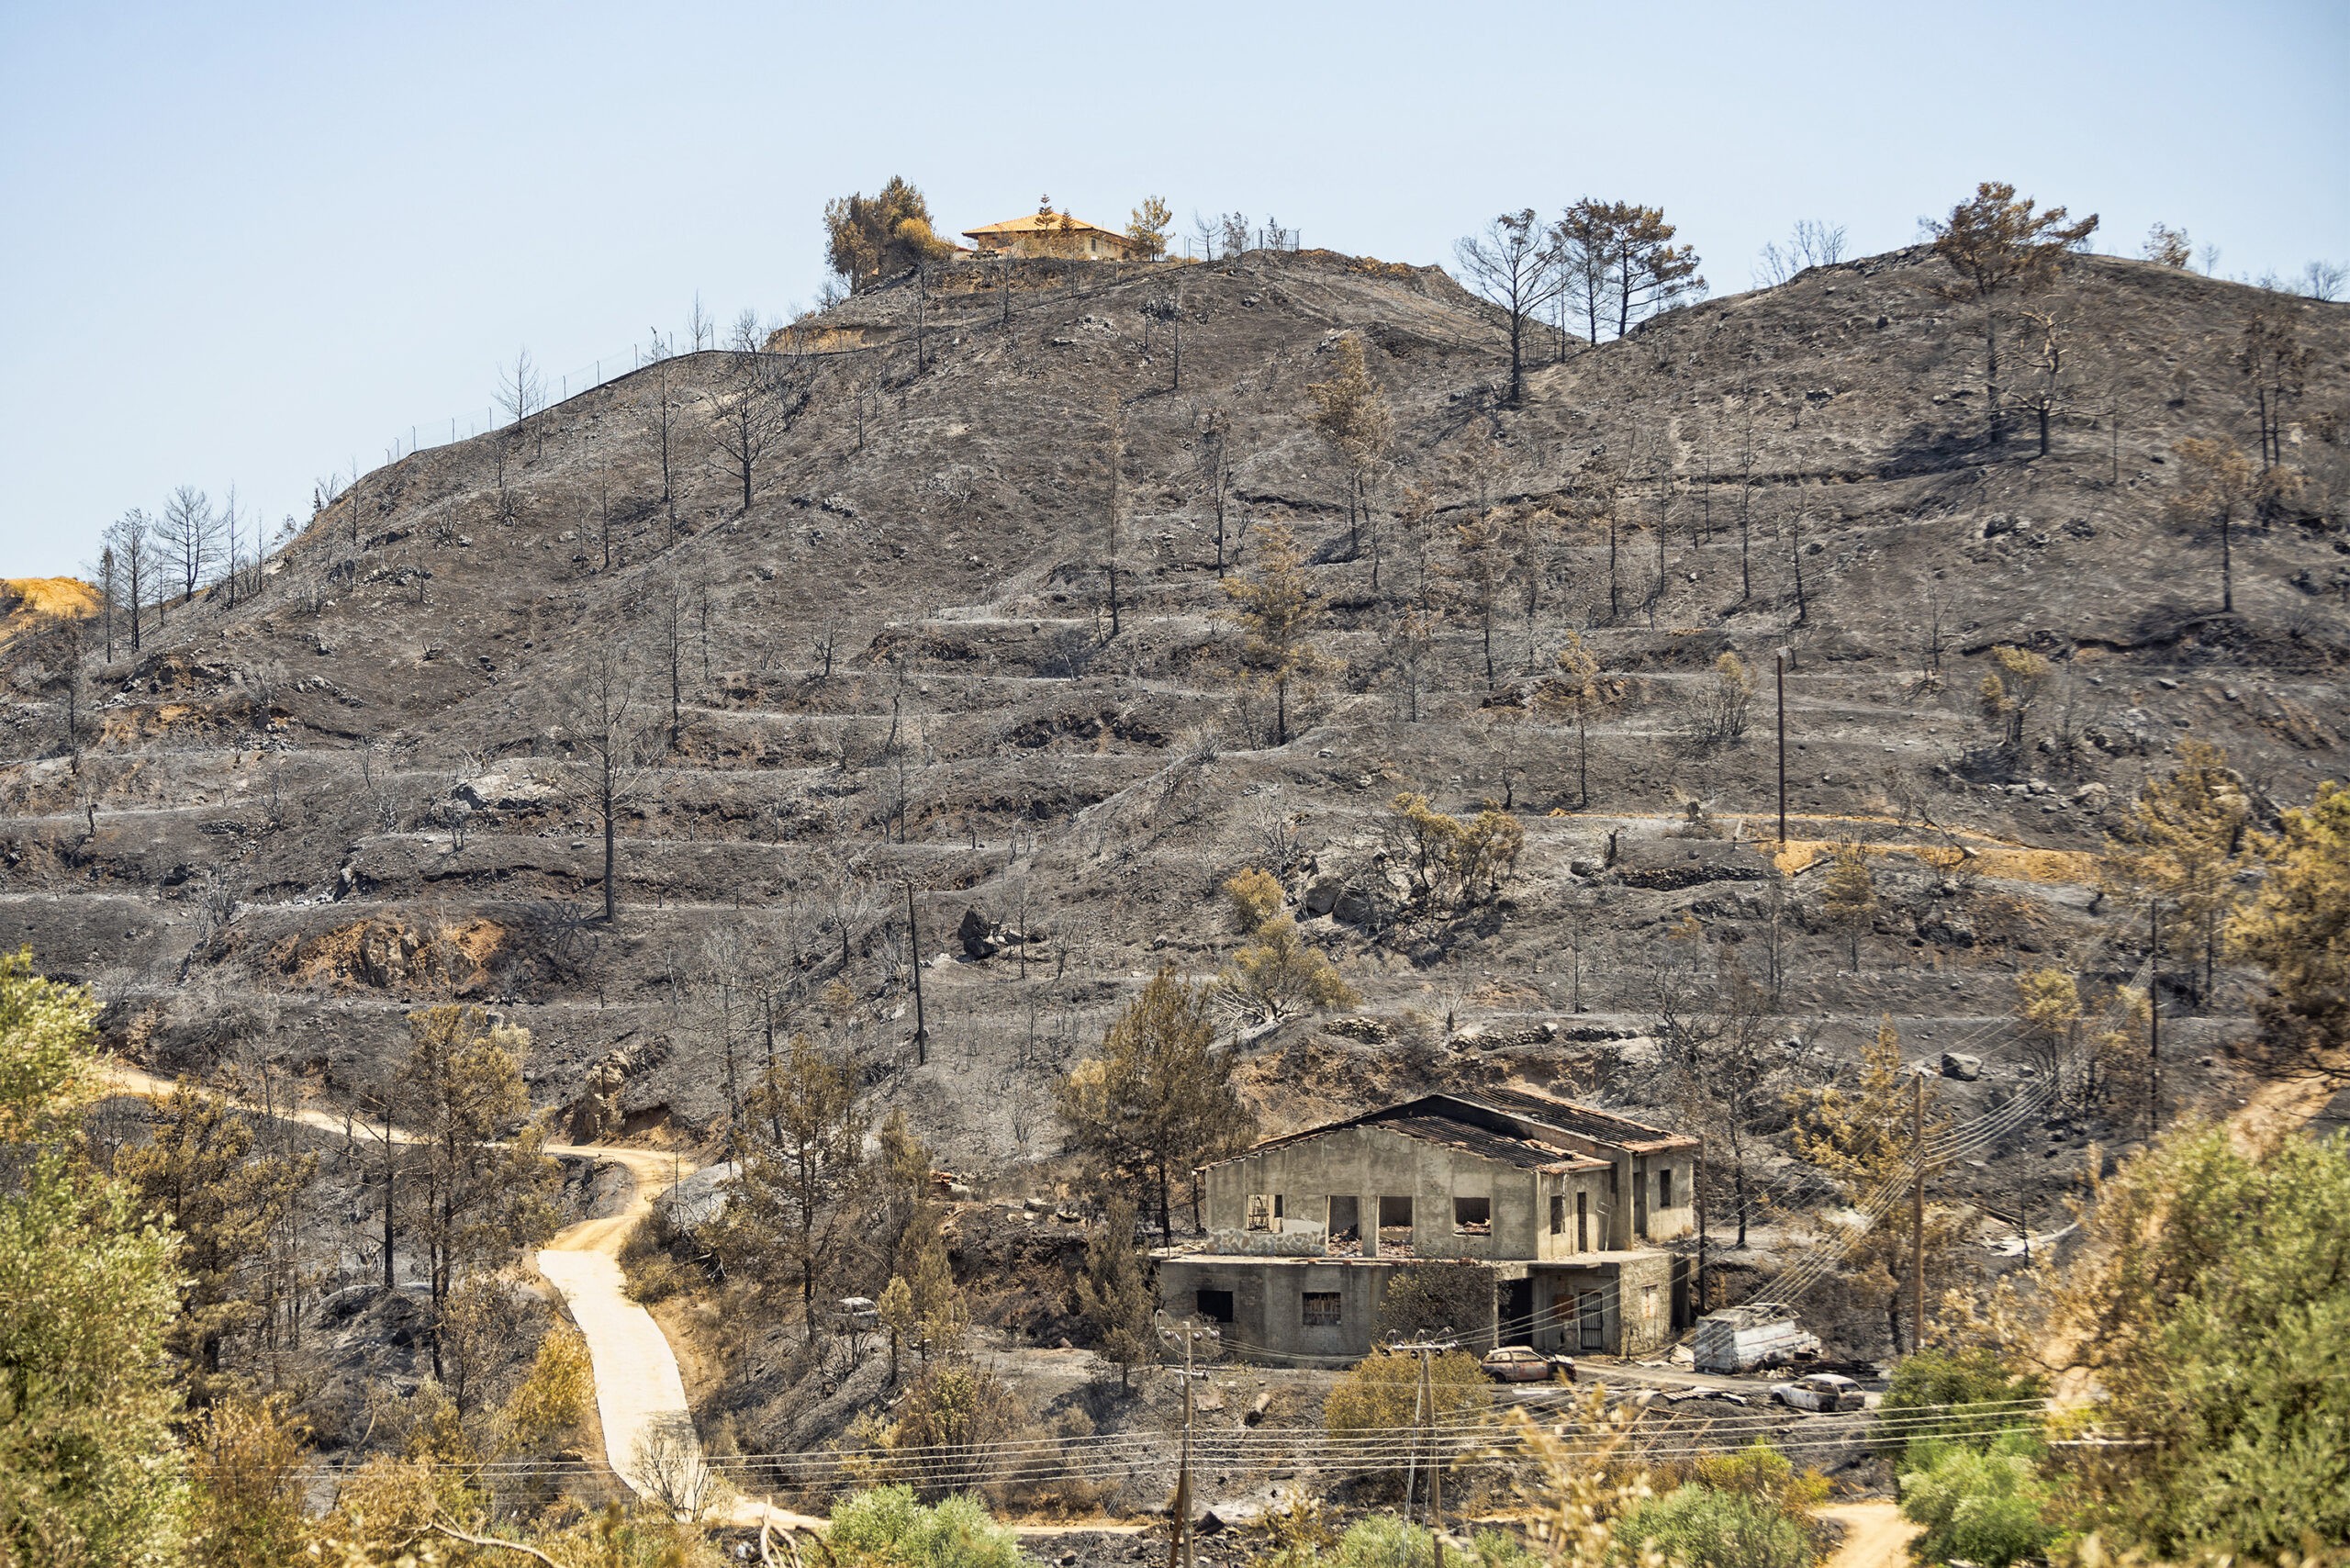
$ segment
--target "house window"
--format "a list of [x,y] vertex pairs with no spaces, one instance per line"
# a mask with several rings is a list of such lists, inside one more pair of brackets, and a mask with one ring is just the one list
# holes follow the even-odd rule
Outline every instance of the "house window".
[[1491,1235],[1491,1202],[1489,1197],[1456,1197],[1453,1201],[1455,1233],[1464,1235]]
[[1581,1252],[1590,1250],[1589,1233],[1589,1193],[1585,1191],[1578,1190],[1576,1193],[1576,1251]]
[[1270,1231],[1275,1200],[1271,1194],[1249,1194],[1246,1229],[1251,1231]]
[[1552,1194],[1550,1198],[1550,1233],[1554,1236],[1563,1235],[1565,1228],[1565,1199],[1563,1194]]
[[1196,1292],[1196,1305],[1199,1316],[1211,1321],[1227,1325],[1236,1322],[1235,1293],[1230,1290],[1202,1288]]
[[1657,1205],[1660,1210],[1668,1209],[1673,1207],[1673,1170],[1669,1167],[1659,1170],[1657,1180]]
[[1338,1327],[1341,1323],[1341,1297],[1338,1292],[1305,1292],[1302,1294],[1303,1312],[1302,1321],[1304,1327]]

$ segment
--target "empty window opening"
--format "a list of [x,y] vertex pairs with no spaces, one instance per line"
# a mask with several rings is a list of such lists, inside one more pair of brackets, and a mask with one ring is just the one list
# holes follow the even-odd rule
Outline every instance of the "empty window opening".
[[1589,1229],[1589,1195],[1587,1192],[1579,1190],[1576,1194],[1576,1251],[1581,1252],[1590,1250]]
[[1414,1240],[1414,1198],[1408,1195],[1382,1195],[1378,1200],[1378,1243],[1382,1253],[1393,1253],[1399,1249],[1409,1250]]
[[1226,1326],[1235,1322],[1235,1294],[1232,1290],[1201,1288],[1196,1294],[1196,1306],[1199,1316]]
[[1302,1295],[1302,1320],[1304,1327],[1337,1327],[1341,1325],[1341,1297],[1338,1292],[1304,1292]]
[[1271,1194],[1249,1194],[1246,1228],[1250,1231],[1270,1231],[1275,1201]]
[[1455,1233],[1466,1235],[1491,1235],[1491,1202],[1489,1197],[1456,1197],[1453,1202]]
[[1552,1194],[1549,1200],[1550,1233],[1554,1236],[1563,1235],[1565,1228],[1565,1199],[1563,1194]]
[[1360,1200],[1354,1196],[1332,1196],[1328,1201],[1327,1216],[1327,1236],[1329,1244],[1334,1248],[1357,1245],[1360,1242]]
[[1673,1170],[1669,1168],[1659,1170],[1657,1182],[1657,1207],[1662,1210],[1673,1208]]

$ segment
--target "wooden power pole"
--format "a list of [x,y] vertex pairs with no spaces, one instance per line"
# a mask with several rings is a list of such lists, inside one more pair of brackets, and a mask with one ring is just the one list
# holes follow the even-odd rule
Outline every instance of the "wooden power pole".
[[1923,1349],[1925,1327],[1925,1283],[1924,1181],[1926,1159],[1923,1138],[1923,1102],[1924,1076],[1921,1070],[1913,1080],[1912,1135],[1913,1148],[1913,1184],[1911,1201],[1912,1243],[1913,1351]]
[[2159,1131],[2159,899],[2150,902],[2149,915],[2150,950],[2148,977],[2149,1036],[2149,1142],[2153,1140]]
[[1785,656],[1783,649],[1775,653],[1778,826],[1779,851],[1785,853],[1788,839],[1786,801],[1786,759],[1785,756],[1786,724],[1785,681]]
[[927,1034],[921,977],[923,965],[913,895],[909,881],[905,886],[908,911],[909,940],[917,1021],[913,1037],[918,1067],[926,1065]]
[[1206,1374],[1193,1365],[1193,1343],[1207,1331],[1187,1320],[1178,1330],[1184,1349],[1184,1365],[1181,1372],[1183,1393],[1183,1426],[1179,1456],[1179,1479],[1170,1509],[1170,1545],[1169,1568],[1196,1568],[1195,1536],[1192,1525],[1192,1472],[1194,1423],[1193,1381]]

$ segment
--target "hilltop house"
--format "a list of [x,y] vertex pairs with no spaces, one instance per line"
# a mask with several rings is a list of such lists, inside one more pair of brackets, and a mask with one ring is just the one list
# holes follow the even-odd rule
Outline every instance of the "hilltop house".
[[1167,1312],[1216,1321],[1232,1352],[1259,1361],[1347,1359],[1366,1354],[1380,1336],[1380,1305],[1401,1270],[1482,1265],[1492,1281],[1490,1307],[1450,1327],[1469,1344],[1525,1343],[1548,1350],[1639,1355],[1659,1349],[1688,1314],[1684,1260],[1660,1246],[1692,1233],[1695,1139],[1580,1104],[1520,1092],[1485,1090],[1434,1094],[1271,1140],[1203,1170],[1207,1239],[1198,1249],[1168,1249],[1158,1256],[1160,1296]]
[[964,231],[964,236],[981,257],[1002,254],[1015,256],[1112,261],[1135,259],[1137,248],[1123,232],[1103,229],[1064,213],[1039,212]]

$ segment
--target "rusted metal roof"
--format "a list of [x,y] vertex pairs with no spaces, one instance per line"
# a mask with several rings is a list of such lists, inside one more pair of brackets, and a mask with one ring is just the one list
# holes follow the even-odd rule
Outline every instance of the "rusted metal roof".
[[1629,1152],[1642,1153],[1680,1147],[1694,1147],[1699,1140],[1588,1106],[1516,1091],[1483,1089],[1472,1092],[1449,1092],[1429,1098],[1454,1101],[1619,1147]]
[[1375,1114],[1362,1124],[1420,1140],[1441,1144],[1518,1168],[1558,1172],[1578,1168],[1605,1169],[1607,1163],[1565,1147],[1502,1133],[1435,1114]]
[[1695,1147],[1699,1140],[1583,1105],[1521,1092],[1481,1090],[1434,1094],[1260,1142],[1234,1159],[1242,1159],[1348,1128],[1378,1127],[1417,1139],[1442,1144],[1519,1168],[1550,1171],[1605,1168],[1611,1162],[1575,1147],[1577,1138],[1632,1154]]

